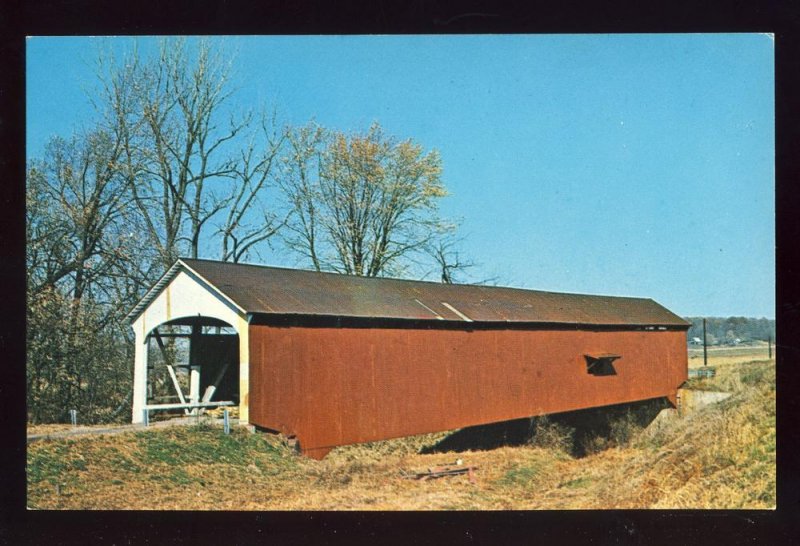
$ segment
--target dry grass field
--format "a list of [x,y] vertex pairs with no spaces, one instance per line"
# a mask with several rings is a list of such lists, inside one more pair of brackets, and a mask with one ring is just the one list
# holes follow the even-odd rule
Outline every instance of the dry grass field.
[[[542,420],[532,440],[522,445],[421,454],[455,433],[441,433],[334,449],[322,462],[298,456],[281,437],[238,430],[226,436],[220,427],[200,424],[117,434],[39,441],[28,445],[28,508],[33,509],[342,510],[476,510],[535,509],[672,508],[775,508],[775,363],[759,353],[733,350],[710,353],[710,365],[717,366],[716,378],[689,381],[691,388],[732,391],[731,398],[680,418],[659,420],[644,430],[624,415],[611,424],[609,435],[593,438],[586,455],[576,456],[569,426]],[[419,471],[458,460],[477,467],[474,484],[464,475],[421,481],[403,478],[402,471]],[[698,365],[694,356],[689,366]]]

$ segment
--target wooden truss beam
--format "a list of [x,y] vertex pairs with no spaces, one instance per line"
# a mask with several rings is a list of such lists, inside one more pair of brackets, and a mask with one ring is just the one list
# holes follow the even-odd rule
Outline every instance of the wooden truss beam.
[[[183,393],[173,367],[169,362],[166,350],[160,333],[155,328],[154,333],[158,345],[160,349],[175,389],[182,405],[187,403]],[[184,413],[188,414],[188,410]]]

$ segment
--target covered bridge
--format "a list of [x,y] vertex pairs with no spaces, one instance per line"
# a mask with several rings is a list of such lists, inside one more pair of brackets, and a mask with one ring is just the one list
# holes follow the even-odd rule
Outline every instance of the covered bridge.
[[[149,411],[175,407],[189,412],[216,405],[238,405],[240,422],[296,437],[303,452],[319,459],[336,446],[453,429],[538,415],[665,397],[674,405],[678,388],[687,378],[686,322],[651,299],[569,294],[507,288],[374,278],[180,258],[129,314],[136,337],[133,408],[133,422],[141,422]],[[181,400],[160,405],[148,396],[149,352],[164,348],[164,336],[185,336],[190,346],[183,376],[189,378],[189,392],[183,393],[173,367],[168,368]]]

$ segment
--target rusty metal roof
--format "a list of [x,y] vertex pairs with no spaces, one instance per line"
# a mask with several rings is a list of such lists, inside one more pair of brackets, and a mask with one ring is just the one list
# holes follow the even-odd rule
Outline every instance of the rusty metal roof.
[[[182,266],[187,268],[206,280],[245,312],[255,314],[331,316],[371,318],[489,322],[578,324],[583,325],[679,326],[688,327],[688,323],[651,299],[573,294],[477,285],[457,285],[383,278],[369,278],[338,274],[204,260],[180,259],[158,284],[167,284]],[[147,295],[131,313],[130,318],[135,318],[149,302]]]

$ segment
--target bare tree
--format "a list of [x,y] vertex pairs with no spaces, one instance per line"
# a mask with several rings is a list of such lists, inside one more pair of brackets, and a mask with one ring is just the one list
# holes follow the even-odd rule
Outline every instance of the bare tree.
[[289,240],[289,246],[309,258],[316,269],[327,269],[360,276],[378,276],[399,271],[414,253],[421,253],[430,241],[439,223],[437,215],[437,200],[447,194],[440,180],[441,164],[437,151],[424,153],[421,146],[410,140],[400,141],[385,135],[378,124],[373,124],[367,133],[350,135],[327,131],[312,125],[294,132],[290,138],[291,152],[287,162],[289,166],[282,181],[282,187],[294,213],[289,224],[293,236]]
[[272,238],[286,223],[286,219],[281,220],[263,201],[267,189],[273,185],[273,177],[282,147],[287,138],[287,131],[277,130],[274,115],[270,118],[262,115],[261,122],[261,131],[264,141],[257,145],[253,138],[245,149],[241,151],[231,195],[224,201],[227,211],[224,224],[218,229],[222,236],[221,260],[237,262],[245,256],[257,245]]
[[278,183],[289,205],[290,215],[287,220],[284,239],[289,249],[310,260],[315,270],[320,271],[324,268],[319,252],[320,243],[320,229],[319,210],[321,198],[319,184],[321,155],[325,137],[325,130],[313,123],[302,127],[289,129],[287,133],[288,150],[282,160],[282,170]]
[[71,273],[76,267],[74,259],[69,253],[70,228],[66,217],[58,213],[57,202],[54,198],[56,193],[50,186],[48,167],[43,161],[34,161],[27,169],[26,210],[26,257],[28,294],[34,295],[55,286]]
[[170,266],[181,252],[181,243],[186,243],[191,257],[198,257],[204,227],[227,203],[210,185],[228,180],[237,173],[237,165],[225,148],[249,123],[248,115],[237,121],[233,117],[221,124],[224,104],[230,95],[228,80],[229,65],[204,42],[199,41],[195,55],[191,55],[185,39],[162,41],[158,58],[141,59],[135,50],[120,67],[111,60],[102,68],[108,121],[120,135],[124,150],[123,159],[130,189],[151,241],[156,248],[163,268]]
[[116,168],[120,153],[120,144],[109,134],[101,130],[78,136],[69,141],[56,137],[50,141],[44,161],[36,162],[28,169],[29,260],[28,264],[32,293],[58,285],[64,278],[70,277],[72,295],[77,305],[90,284],[104,277],[123,258],[118,239],[110,242],[109,235],[130,204],[130,200]]
[[426,251],[431,257],[436,265],[442,283],[449,284],[459,283],[459,275],[466,270],[475,267],[475,262],[464,258],[459,248],[461,242],[461,238],[455,238],[452,231],[447,231],[435,239],[427,246]]
[[116,342],[122,309],[131,305],[136,294],[116,282],[118,272],[129,269],[128,239],[118,228],[131,201],[116,167],[121,148],[119,142],[102,129],[70,139],[54,138],[49,144],[44,158],[31,164],[28,171],[28,264],[28,403],[32,419],[59,419],[72,407],[80,406],[86,415],[94,415],[96,408],[120,397],[126,381],[120,377],[120,370],[127,369],[119,357],[124,348]]

